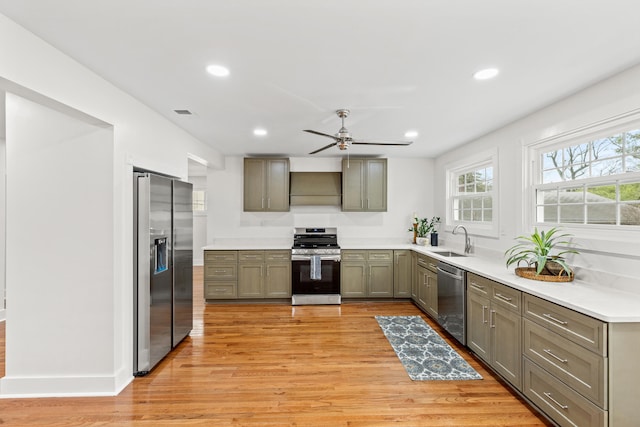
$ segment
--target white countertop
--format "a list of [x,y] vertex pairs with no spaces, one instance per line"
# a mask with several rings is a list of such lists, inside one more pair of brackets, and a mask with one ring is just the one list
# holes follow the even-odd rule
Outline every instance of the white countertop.
[[[400,241],[375,242],[371,239],[356,240],[340,241],[341,249],[410,249],[520,290],[545,299],[601,320],[614,323],[627,323],[640,322],[640,293],[633,293],[614,289],[605,283],[597,286],[577,279],[572,282],[559,283],[530,280],[516,276],[513,267],[506,269],[504,257],[485,257],[472,254],[464,257],[444,257],[433,252],[451,250],[460,253],[460,251],[445,247],[420,246]],[[291,239],[219,239],[211,245],[205,246],[203,250],[240,250],[291,249]]]
[[291,250],[292,244],[292,239],[285,239],[279,238],[267,239],[263,238],[257,239],[235,239],[231,238],[229,239],[216,239],[213,244],[205,246],[201,249],[206,250],[283,250],[281,249]]

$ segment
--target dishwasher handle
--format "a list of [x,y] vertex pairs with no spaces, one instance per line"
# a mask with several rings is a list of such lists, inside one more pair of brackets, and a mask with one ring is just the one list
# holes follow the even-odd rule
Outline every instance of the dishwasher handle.
[[456,280],[463,280],[464,278],[463,276],[459,276],[451,273],[442,269],[439,267],[437,267],[438,272],[441,273],[442,273]]

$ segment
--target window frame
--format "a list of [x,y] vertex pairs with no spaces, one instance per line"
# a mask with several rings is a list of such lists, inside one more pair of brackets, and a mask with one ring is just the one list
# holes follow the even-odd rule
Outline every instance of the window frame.
[[[206,189],[198,188],[193,188],[192,191],[192,211],[194,215],[206,215],[207,213],[207,191]],[[195,193],[202,193],[203,197],[203,209],[196,209],[195,198],[196,200]]]
[[[446,175],[446,217],[444,226],[446,231],[451,231],[456,225],[463,225],[467,230],[469,234],[490,237],[498,237],[499,233],[499,214],[500,210],[499,195],[499,181],[498,150],[497,148],[478,153],[455,162],[450,163],[445,167]],[[454,218],[454,204],[456,200],[460,200],[458,191],[458,177],[464,174],[473,172],[486,167],[492,167],[492,187],[491,191],[480,193],[470,193],[469,197],[486,196],[491,197],[491,213],[492,217],[491,221],[467,221]]]
[[[566,223],[538,221],[537,212],[537,191],[559,188],[584,188],[598,185],[640,183],[640,172],[625,172],[613,175],[591,177],[543,184],[543,176],[542,153],[582,144],[621,133],[640,129],[640,108],[624,114],[561,133],[523,145],[523,150],[525,201],[522,230],[531,230],[535,227],[544,228],[558,226],[567,232],[576,236],[576,240],[583,243],[582,251],[588,251],[595,240],[598,250],[625,254],[638,252],[634,247],[640,233],[640,225]],[[582,206],[585,211],[590,204],[583,199]],[[621,204],[617,196],[615,203],[617,209]]]

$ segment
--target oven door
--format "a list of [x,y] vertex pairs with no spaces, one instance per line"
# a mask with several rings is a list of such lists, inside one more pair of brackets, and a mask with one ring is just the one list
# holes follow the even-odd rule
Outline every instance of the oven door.
[[309,295],[320,294],[340,294],[340,256],[321,256],[321,272],[320,279],[311,279],[311,256],[303,255],[294,255],[292,258],[292,294],[302,295],[303,294]]

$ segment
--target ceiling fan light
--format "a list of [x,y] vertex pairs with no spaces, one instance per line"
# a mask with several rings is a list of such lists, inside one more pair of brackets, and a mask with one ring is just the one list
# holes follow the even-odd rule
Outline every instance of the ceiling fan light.
[[207,66],[206,71],[207,69],[207,72],[214,76],[219,77],[224,77],[229,76],[230,72],[228,68],[221,65],[212,64],[212,65]]
[[499,74],[499,70],[496,68],[488,68],[477,71],[473,74],[473,78],[477,80],[485,80],[490,79],[495,77]]
[[414,138],[418,136],[418,132],[414,130],[410,130],[406,132],[405,132],[404,136],[408,138]]

